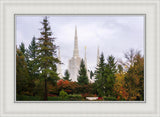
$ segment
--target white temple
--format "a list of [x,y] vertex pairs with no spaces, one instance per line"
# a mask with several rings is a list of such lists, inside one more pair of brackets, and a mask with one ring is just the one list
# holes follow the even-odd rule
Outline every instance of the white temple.
[[[59,64],[57,64],[57,72],[60,78],[63,78],[61,66],[61,63]],[[58,48],[58,58],[61,62],[60,51],[60,48]]]
[[97,67],[99,65],[100,59],[99,51],[99,47],[98,45],[97,52]]
[[77,83],[77,79],[79,68],[80,68],[81,58],[79,56],[78,42],[77,31],[77,27],[75,27],[75,31],[74,44],[73,56],[69,61],[68,70],[70,74],[70,79],[71,77],[72,81],[76,81]]
[[[79,74],[78,72],[79,72],[81,60],[82,60],[79,55],[78,43],[77,28],[78,27],[75,27],[75,31],[74,44],[73,57],[69,60],[68,69],[68,70],[70,74],[70,79],[71,77],[72,81],[76,81],[77,83],[77,78]],[[88,79],[89,79],[89,83],[93,83],[95,81],[92,79],[90,79],[90,72],[87,67],[87,61],[86,52],[86,48],[85,46],[85,51],[84,60],[87,73]]]

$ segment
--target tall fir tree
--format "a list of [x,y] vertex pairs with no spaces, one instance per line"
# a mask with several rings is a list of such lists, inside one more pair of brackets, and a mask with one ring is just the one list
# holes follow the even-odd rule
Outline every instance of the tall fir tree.
[[70,75],[68,70],[66,70],[64,74],[65,76],[62,78],[65,80],[72,81],[68,78],[70,78]]
[[28,48],[29,52],[29,58],[33,60],[36,58],[36,53],[37,47],[35,35],[32,39],[32,40]]
[[57,47],[55,44],[55,38],[51,36],[53,35],[51,31],[51,29],[49,25],[48,19],[46,16],[41,23],[43,26],[40,33],[41,33],[41,36],[42,37],[38,38],[37,48],[38,48],[36,52],[37,53],[37,57],[36,57],[38,69],[40,71],[41,79],[44,80],[44,100],[48,100],[48,89],[47,82],[52,80],[52,82],[56,82],[59,78],[57,72],[56,74],[57,67],[56,69],[56,64],[60,62],[59,61],[56,55],[56,51]]
[[88,84],[89,83],[86,69],[85,64],[83,58],[81,61],[79,73],[78,79],[77,79],[79,84],[84,85]]
[[36,67],[35,67],[37,63],[36,59],[35,59],[37,54],[36,53],[36,52],[38,48],[37,47],[35,35],[32,39],[32,40],[27,50],[26,51],[28,58],[28,63],[27,61],[28,65],[29,72],[31,77],[35,78],[36,74],[37,70],[36,72]]
[[91,69],[90,74],[90,78],[91,80],[94,75],[94,74]]
[[105,81],[105,86],[104,84],[105,90],[106,93],[104,94],[109,97],[110,96],[114,97],[114,88],[115,80],[116,76],[115,78],[115,73],[117,72],[116,65],[115,57],[113,57],[112,55],[107,58],[107,63],[105,69],[105,75],[104,75],[106,80]]
[[26,64],[24,53],[23,55],[22,51],[19,50],[21,49],[16,49],[16,93],[19,95],[21,95],[28,90],[27,87],[27,80],[29,77],[28,71],[27,68],[27,62]]
[[104,96],[105,94],[104,89],[104,85],[103,87],[105,78],[104,76],[105,70],[105,64],[106,66],[104,57],[103,52],[100,57],[100,60],[98,65],[97,66],[95,73],[95,77],[96,81],[95,82],[97,90],[99,96]]
[[113,96],[113,90],[115,81],[116,65],[115,58],[113,56],[109,56],[107,60],[107,63],[105,63],[103,52],[101,55],[99,64],[96,69],[95,73],[96,77],[95,77],[96,79],[95,84],[96,82],[97,91],[99,96]]
[[22,42],[19,47],[20,51],[25,55],[26,50],[25,47],[24,43]]

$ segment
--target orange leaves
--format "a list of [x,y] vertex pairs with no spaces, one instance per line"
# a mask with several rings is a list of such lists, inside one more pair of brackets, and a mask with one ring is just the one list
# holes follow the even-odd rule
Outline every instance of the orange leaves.
[[118,74],[120,73],[116,74],[115,73],[116,79],[116,81],[114,85],[114,89],[117,95],[117,100],[119,100],[123,99],[127,100],[128,96],[128,94],[125,88],[124,89],[124,85],[126,85],[128,84],[125,84],[124,79],[124,74]]
[[71,81],[60,79],[62,80],[58,80],[57,85],[57,87],[59,91],[63,89],[65,92],[69,93],[73,93],[75,90],[76,89],[80,86],[75,82],[69,82]]
[[58,80],[57,84],[58,86],[63,85],[68,85],[70,83],[68,82],[70,81],[66,80],[60,79],[62,80]]

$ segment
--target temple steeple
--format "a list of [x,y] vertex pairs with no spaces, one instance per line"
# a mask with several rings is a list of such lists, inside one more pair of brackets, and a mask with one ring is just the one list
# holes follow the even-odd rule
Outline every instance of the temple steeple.
[[75,25],[75,33],[74,42],[74,46],[73,57],[79,57],[79,53],[78,44],[78,40],[77,31],[77,27]]
[[87,63],[86,50],[86,45],[85,48],[85,58],[84,56],[85,66],[87,70]]

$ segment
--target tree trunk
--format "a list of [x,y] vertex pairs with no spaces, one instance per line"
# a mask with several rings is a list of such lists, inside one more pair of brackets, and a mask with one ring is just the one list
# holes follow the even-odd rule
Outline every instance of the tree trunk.
[[45,89],[44,96],[44,100],[48,100],[48,96],[47,83],[47,79],[45,79]]

